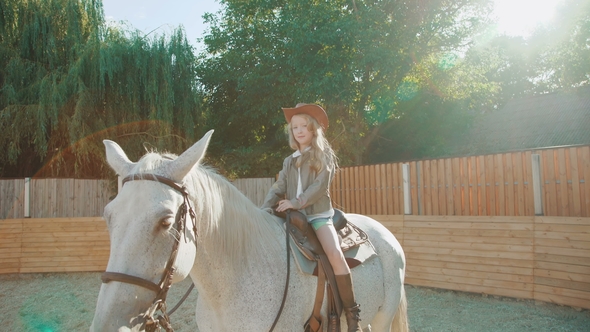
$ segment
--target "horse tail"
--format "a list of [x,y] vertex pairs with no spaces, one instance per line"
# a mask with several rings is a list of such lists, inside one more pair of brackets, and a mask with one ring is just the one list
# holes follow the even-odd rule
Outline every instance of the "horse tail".
[[405,288],[402,283],[401,292],[401,297],[393,322],[391,331],[398,332],[409,332],[409,327],[407,313],[407,301],[406,297]]

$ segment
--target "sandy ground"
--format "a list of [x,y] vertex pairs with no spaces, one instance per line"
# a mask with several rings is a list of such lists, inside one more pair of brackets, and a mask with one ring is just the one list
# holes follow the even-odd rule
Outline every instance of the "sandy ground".
[[[544,331],[590,332],[590,311],[527,300],[521,300],[426,288],[407,286],[409,320],[412,331],[452,331],[479,332],[500,331],[505,332]],[[40,331],[45,332],[68,331],[87,331],[93,317],[100,284],[100,273],[70,273],[66,274],[44,274],[0,275],[0,331]],[[172,316],[172,324],[177,332],[197,331],[194,319],[194,305],[197,295],[194,290],[185,303]],[[191,284],[188,279],[178,285],[173,286],[169,295],[169,306],[174,306]]]

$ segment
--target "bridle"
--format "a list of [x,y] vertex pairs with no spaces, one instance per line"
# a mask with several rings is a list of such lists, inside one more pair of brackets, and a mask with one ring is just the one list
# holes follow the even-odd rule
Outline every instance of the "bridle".
[[[161,327],[169,332],[173,331],[169,317],[180,305],[188,295],[194,285],[192,285],[180,302],[168,313],[166,309],[166,300],[167,294],[171,286],[173,277],[175,270],[174,264],[176,259],[181,239],[183,232],[186,240],[185,225],[187,211],[191,218],[193,230],[195,237],[194,243],[196,247],[198,234],[196,224],[196,215],[190,203],[187,189],[183,186],[165,177],[153,174],[135,174],[125,177],[122,181],[122,185],[129,181],[140,180],[146,180],[159,182],[168,186],[180,193],[183,197],[183,202],[178,210],[174,227],[180,236],[173,244],[172,252],[167,262],[162,278],[158,284],[146,279],[118,272],[104,272],[101,277],[103,283],[114,281],[136,285],[147,289],[153,291],[157,294],[150,307],[143,313],[133,319],[145,319],[145,330],[149,332],[154,331]],[[162,314],[155,317],[156,311],[161,311]]]

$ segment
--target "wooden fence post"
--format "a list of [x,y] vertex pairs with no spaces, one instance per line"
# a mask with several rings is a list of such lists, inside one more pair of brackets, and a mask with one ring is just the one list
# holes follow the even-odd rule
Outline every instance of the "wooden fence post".
[[532,168],[533,191],[534,203],[534,207],[535,215],[539,216],[543,215],[542,196],[542,191],[541,172],[540,154],[531,154],[532,162],[531,164]]
[[24,217],[26,218],[30,218],[30,192],[31,178],[27,177],[26,176],[24,183],[25,186],[24,191]]
[[403,176],[403,182],[404,204],[404,211],[406,215],[411,215],[412,213],[411,197],[410,188],[410,165],[408,164],[402,164]]

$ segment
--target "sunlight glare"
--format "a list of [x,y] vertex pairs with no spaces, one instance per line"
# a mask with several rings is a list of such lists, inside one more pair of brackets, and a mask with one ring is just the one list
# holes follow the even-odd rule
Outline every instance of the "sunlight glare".
[[550,24],[557,6],[563,0],[494,0],[494,15],[497,19],[498,25],[498,32],[513,36],[529,36],[535,28],[541,24]]

